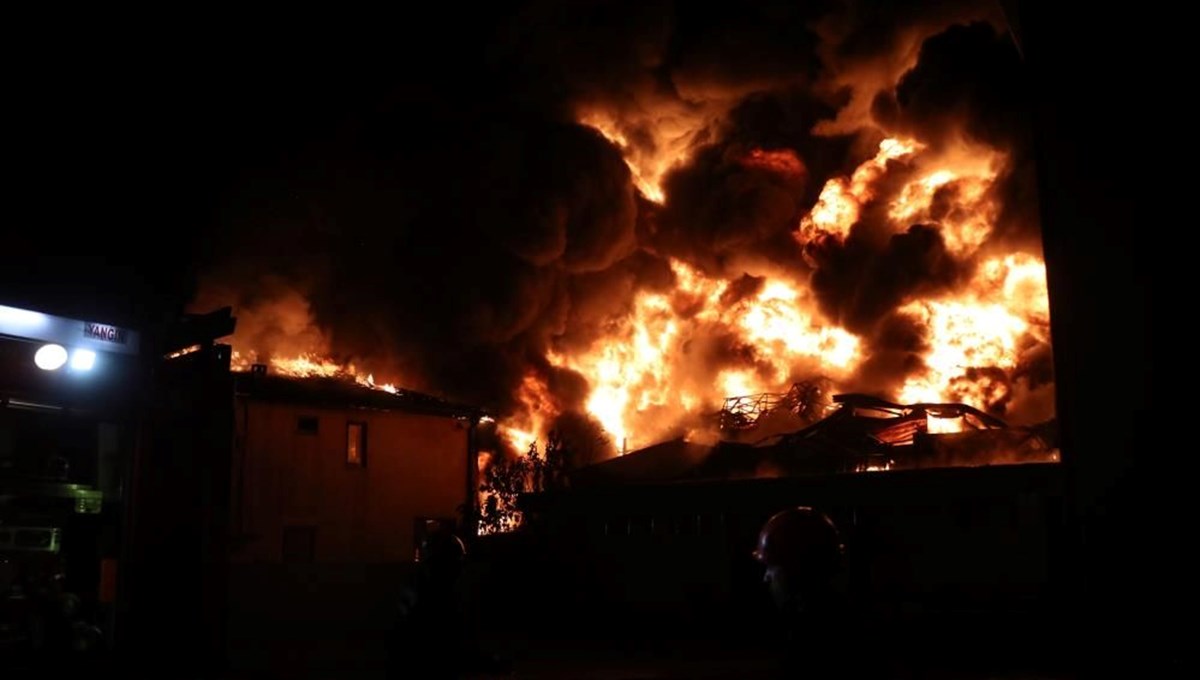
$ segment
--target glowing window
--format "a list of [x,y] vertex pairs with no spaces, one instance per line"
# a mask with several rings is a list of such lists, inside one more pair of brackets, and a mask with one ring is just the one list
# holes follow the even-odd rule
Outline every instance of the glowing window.
[[361,422],[349,422],[347,426],[346,464],[354,466],[365,467],[366,463],[366,424]]

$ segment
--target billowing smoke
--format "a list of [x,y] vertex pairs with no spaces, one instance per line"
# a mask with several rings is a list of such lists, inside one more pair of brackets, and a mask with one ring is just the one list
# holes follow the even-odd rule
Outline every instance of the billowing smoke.
[[[880,389],[910,371],[913,353],[922,349],[910,319],[901,313],[901,302],[914,297],[927,297],[968,284],[982,258],[990,253],[1024,252],[1040,257],[1040,230],[1037,218],[1024,76],[1017,49],[1001,27],[982,21],[952,25],[922,41],[914,65],[901,75],[894,87],[877,91],[871,106],[871,120],[884,134],[914,139],[928,146],[929,155],[952,155],[966,145],[1003,152],[1005,159],[987,192],[996,211],[993,227],[975,251],[964,254],[948,250],[943,229],[915,222],[896,234],[895,216],[881,210],[911,177],[912,170],[897,162],[888,172],[892,185],[881,184],[874,211],[867,208],[845,241],[821,240],[809,247],[810,260],[817,266],[811,280],[826,312],[854,332],[870,339],[873,354],[860,371],[859,382],[869,391]],[[1038,345],[1008,371],[967,369],[961,382],[996,384],[981,405],[1010,416],[1046,418],[1051,411],[1047,388],[1032,396],[1026,392],[1051,385],[1049,345]],[[969,189],[951,181],[935,190],[930,216],[940,220],[964,201],[959,194]]]
[[[993,4],[793,3],[526,3],[507,9],[464,55],[473,60],[469,77],[434,65],[425,79],[376,83],[388,91],[371,105],[348,110],[342,122],[250,173],[230,194],[197,307],[234,304],[241,320],[235,343],[263,351],[320,353],[361,366],[412,388],[482,405],[526,428],[558,426],[578,441],[624,438],[596,406],[600,389],[639,389],[640,401],[624,393],[620,417],[641,437],[680,434],[717,406],[728,390],[764,386],[779,388],[836,364],[842,386],[894,395],[917,374],[943,370],[944,383],[997,384],[982,407],[1032,420],[1047,416],[1048,345],[1009,348],[1021,358],[993,373],[949,373],[929,362],[931,329],[957,307],[929,301],[967,285],[1003,287],[1011,280],[987,270],[988,258],[1040,253],[1019,57]],[[854,196],[856,215],[839,231],[812,217],[829,195],[829,182],[857,174],[889,137],[909,140],[922,149],[881,160]],[[800,327],[817,339],[804,347],[770,322],[784,303],[805,311]],[[668,373],[626,375],[622,346],[653,345],[639,360],[672,364]],[[928,173],[941,162],[969,169],[949,180]],[[976,157],[988,158],[986,182],[970,172]],[[587,445],[589,459],[605,455],[604,444]],[[650,331],[633,318],[659,319]],[[671,387],[676,396],[648,398]],[[985,212],[988,229],[973,227]]]

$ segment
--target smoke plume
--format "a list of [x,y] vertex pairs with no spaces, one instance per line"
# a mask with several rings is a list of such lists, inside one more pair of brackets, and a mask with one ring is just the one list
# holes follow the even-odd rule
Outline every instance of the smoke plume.
[[[933,329],[957,307],[935,301],[984,281],[989,258],[1040,254],[1019,57],[991,3],[761,3],[523,3],[502,7],[467,47],[447,38],[468,67],[429,64],[430,73],[378,78],[379,94],[254,167],[228,189],[197,307],[235,304],[240,321],[236,342],[263,351],[312,351],[355,363],[416,389],[483,406],[525,428],[559,426],[579,441],[672,435],[696,426],[730,390],[768,386],[783,391],[789,382],[834,370],[841,386],[893,395],[932,375],[947,385],[996,385],[982,406],[1030,419],[1045,417],[1049,341],[1011,349],[1020,359],[955,374],[931,361]],[[837,230],[814,218],[838,177],[851,193],[862,175],[853,219]],[[921,148],[860,171],[890,137],[910,140]],[[619,400],[621,426],[604,414],[603,394]],[[659,373],[629,371],[634,360],[660,365]],[[1008,290],[1002,275],[993,273],[989,290]],[[800,331],[777,330],[783,314]],[[930,174],[947,163],[955,178]]]

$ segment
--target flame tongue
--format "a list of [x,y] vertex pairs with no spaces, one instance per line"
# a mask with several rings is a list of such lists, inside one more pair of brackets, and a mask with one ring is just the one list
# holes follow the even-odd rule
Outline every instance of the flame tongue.
[[[303,353],[292,357],[270,356],[265,362],[274,374],[297,378],[339,378],[352,380],[361,385],[395,394],[400,390],[394,383],[376,383],[373,373],[362,373],[352,364],[342,364],[314,353]],[[252,365],[259,363],[259,353],[252,350],[244,352],[236,350],[231,353],[231,369],[240,372],[249,371]]]
[[890,161],[907,158],[923,147],[916,142],[889,138],[881,142],[876,156],[861,164],[849,178],[835,177],[826,183],[814,207],[802,220],[796,236],[803,242],[809,241],[821,234],[844,238],[849,234],[851,228],[858,219],[863,205],[876,197],[876,184],[886,171]]

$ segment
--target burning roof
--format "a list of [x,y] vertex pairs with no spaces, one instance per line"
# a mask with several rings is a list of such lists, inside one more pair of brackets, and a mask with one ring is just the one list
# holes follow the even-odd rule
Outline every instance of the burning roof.
[[574,484],[583,485],[761,477],[800,476],[924,468],[1048,462],[1059,460],[1052,422],[1036,427],[1014,427],[969,405],[953,403],[921,403],[904,405],[862,394],[834,395],[835,411],[827,417],[794,432],[770,436],[753,444],[725,440],[713,445],[702,445],[678,439],[658,444],[614,460],[581,469],[571,478]]
[[433,396],[408,390],[397,389],[393,391],[374,388],[340,377],[303,377],[268,375],[265,370],[234,371],[237,394],[253,399],[334,408],[348,408],[396,411],[417,414],[467,418],[479,418],[485,414],[478,408],[446,401]]
[[1013,427],[1001,420],[969,405],[957,403],[935,403],[899,404],[868,395],[846,394],[833,397],[839,408],[827,418],[796,432],[771,437],[759,442],[755,448],[769,452],[759,473],[784,475],[808,472],[859,472],[905,468],[962,466],[1022,462],[1049,462],[1057,460],[1056,442],[1048,439],[1046,428]]

